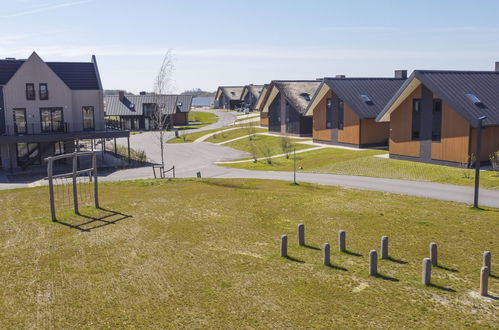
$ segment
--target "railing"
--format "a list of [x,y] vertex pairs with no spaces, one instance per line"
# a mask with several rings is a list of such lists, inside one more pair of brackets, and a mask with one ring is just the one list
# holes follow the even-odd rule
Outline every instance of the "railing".
[[82,122],[31,122],[27,123],[18,124],[10,125],[6,125],[4,133],[0,132],[0,135],[9,136],[36,135],[55,134],[75,132],[95,131],[98,129],[92,128],[86,129]]

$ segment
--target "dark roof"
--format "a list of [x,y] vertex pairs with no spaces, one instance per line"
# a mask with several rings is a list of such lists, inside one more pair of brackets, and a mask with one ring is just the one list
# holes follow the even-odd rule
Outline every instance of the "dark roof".
[[246,93],[250,93],[257,99],[259,98],[261,94],[264,87],[264,85],[245,85],[241,94],[241,99],[242,99],[248,94]]
[[272,82],[276,87],[284,96],[293,107],[301,114],[305,114],[312,97],[316,92],[321,83],[320,81],[299,80],[301,81],[274,81]]
[[[124,99],[120,100],[118,95],[106,96],[104,97],[106,116],[141,116],[144,114],[143,107],[144,104],[160,104],[164,109],[164,114],[172,114],[178,111],[181,112],[189,112],[191,108],[193,96],[191,95],[156,95],[149,94],[145,95],[125,95]],[[179,107],[179,102],[183,104]]]
[[25,61],[26,60],[0,60],[0,85],[4,85],[8,82],[21,66]]
[[[362,119],[375,118],[383,110],[386,105],[403,84],[406,79],[390,78],[325,78],[324,83],[328,85],[336,95],[352,108],[353,111]],[[372,102],[367,102],[361,98],[361,95],[366,95]]]
[[[483,122],[483,126],[499,125],[499,72],[491,71],[437,71],[415,70],[386,106],[383,111],[378,117],[379,120],[390,108],[412,81],[416,79],[433,92],[433,94],[440,98],[454,109],[474,127],[478,126],[478,118],[482,116],[488,116]],[[482,102],[478,105],[473,103],[466,95],[472,93]]]
[[[99,90],[99,81],[94,63],[88,62],[45,62],[64,83],[72,90]],[[0,85],[5,85],[19,69],[26,60],[0,60]]]
[[59,62],[45,62],[66,84],[70,89],[75,90],[99,90],[99,83],[94,64],[92,63]]
[[229,100],[240,100],[244,87],[245,86],[220,86],[217,91],[216,96],[218,100],[219,96],[220,98],[219,91],[225,95]]

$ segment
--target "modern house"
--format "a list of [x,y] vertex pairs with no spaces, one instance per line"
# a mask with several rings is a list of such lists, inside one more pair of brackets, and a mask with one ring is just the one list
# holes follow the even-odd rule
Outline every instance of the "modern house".
[[241,107],[243,102],[241,99],[242,91],[243,93],[244,86],[220,86],[217,91],[215,96],[214,107],[218,109],[230,109],[232,110]]
[[496,71],[433,71],[415,70],[389,102],[376,119],[380,122],[390,122],[390,131],[389,152],[391,158],[410,160],[447,165],[454,165],[465,163],[472,163],[476,153],[476,140],[480,117],[487,116],[483,120],[481,156],[481,162],[487,161],[491,152],[499,151],[499,64],[496,64]]
[[252,84],[244,86],[241,96],[242,106],[249,109],[250,111],[254,111],[256,107],[257,102],[260,97],[261,94],[264,86],[262,85],[255,85]]
[[324,78],[320,86],[311,101],[306,112],[306,116],[313,116],[313,139],[317,142],[362,147],[384,146],[388,145],[389,131],[389,123],[377,123],[375,119],[402,85],[407,77],[407,71],[395,71],[395,78],[346,78],[342,76],[335,78]]
[[27,60],[21,60],[10,58],[0,61],[0,164],[3,169],[25,169],[31,166],[42,165],[45,157],[74,151],[79,139],[95,139],[129,137],[129,133],[117,130],[111,131],[106,130],[104,118],[103,91],[95,56],[88,62],[44,62],[35,52]]
[[262,90],[255,106],[255,111],[259,111],[260,113],[260,125],[263,127],[268,127],[268,112],[263,112],[263,105],[266,94],[267,91],[269,86],[268,84],[264,84]]
[[321,83],[320,81],[308,80],[282,81],[272,81],[268,88],[262,101],[262,110],[263,116],[267,115],[268,121],[269,132],[279,134],[301,136],[311,136],[312,132],[313,120],[312,116],[306,116],[306,111],[310,102],[312,97],[316,92]]
[[[107,120],[108,126],[115,127],[126,130],[146,130],[155,129],[158,124],[164,124],[164,128],[168,128],[177,125],[188,125],[188,115],[191,109],[193,97],[192,95],[161,95],[147,94],[143,92],[139,95],[126,95],[121,91],[119,95],[109,96],[105,96],[105,115]],[[159,108],[161,109],[162,117],[157,116]]]

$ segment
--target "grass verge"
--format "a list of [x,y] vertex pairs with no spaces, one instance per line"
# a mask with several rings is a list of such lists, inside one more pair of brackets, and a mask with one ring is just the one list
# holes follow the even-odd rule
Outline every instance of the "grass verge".
[[[412,197],[306,184],[295,186],[285,182],[248,180],[208,180],[154,181],[101,183],[101,201],[106,210],[83,208],[81,217],[65,213],[58,216],[66,225],[50,222],[46,187],[0,192],[0,202],[3,206],[0,221],[0,274],[4,283],[0,289],[3,305],[0,311],[0,327],[4,329],[17,328],[186,328],[366,328],[440,328],[443,323],[448,327],[495,328],[499,321],[498,301],[477,297],[481,253],[486,249],[497,255],[498,210],[473,210],[462,204]],[[384,275],[377,278],[368,276],[368,254],[371,249],[378,249],[381,235],[390,236],[390,260],[379,260],[379,271]],[[433,268],[432,287],[421,286],[421,259],[428,256],[429,242],[438,242],[440,267]],[[338,253],[335,247],[338,229],[346,229],[348,253]],[[289,233],[289,260],[279,258],[280,234]],[[321,246],[326,242],[331,243],[333,267],[323,267]],[[296,225],[305,223],[307,247],[298,247],[296,241]],[[494,276],[490,281],[490,292],[498,296],[499,282]],[[493,260],[492,271],[496,275],[499,266]]]
[[176,126],[174,127],[180,130],[189,129],[196,129],[207,126],[211,124],[216,123],[218,120],[218,116],[215,114],[207,112],[197,111],[190,111],[189,114],[189,120],[190,124],[186,126]]
[[206,142],[216,143],[220,143],[231,140],[236,138],[254,134],[259,133],[267,132],[267,129],[253,126],[243,127],[238,129],[227,131],[223,131],[208,138]]

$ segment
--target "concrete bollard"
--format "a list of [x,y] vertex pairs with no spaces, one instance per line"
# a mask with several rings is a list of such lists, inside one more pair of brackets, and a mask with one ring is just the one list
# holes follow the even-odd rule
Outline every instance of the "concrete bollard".
[[431,263],[434,267],[435,266],[438,264],[438,258],[437,243],[430,243],[430,257]]
[[287,253],[288,238],[287,235],[282,235],[281,238],[281,257],[286,257],[288,256]]
[[387,236],[383,236],[381,239],[381,259],[388,259],[389,255],[388,250],[388,238]]
[[485,251],[483,255],[483,265],[484,267],[488,267],[489,271],[490,274],[491,272],[491,252],[489,251]]
[[324,253],[323,264],[327,266],[330,266],[330,244],[326,243],[324,245]]
[[427,286],[430,285],[431,281],[431,272],[432,266],[431,259],[429,258],[424,258],[423,261],[422,281],[423,284]]
[[298,227],[298,240],[299,246],[304,246],[305,244],[305,229],[304,224],[299,224]]
[[338,247],[340,252],[345,252],[346,250],[346,234],[345,230],[340,230],[338,234]]
[[369,275],[371,276],[375,276],[378,274],[377,269],[377,254],[376,250],[371,250],[369,254]]
[[480,279],[480,295],[483,296],[488,296],[488,283],[489,273],[490,271],[488,267],[485,266],[481,268]]

